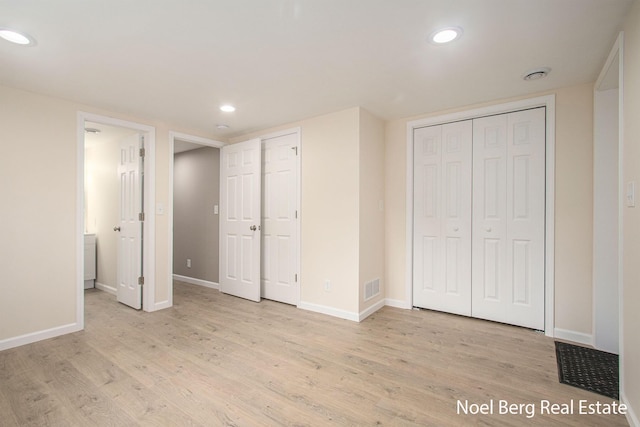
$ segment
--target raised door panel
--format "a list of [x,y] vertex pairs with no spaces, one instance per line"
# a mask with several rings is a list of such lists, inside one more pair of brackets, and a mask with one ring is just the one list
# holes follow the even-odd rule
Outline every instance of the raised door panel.
[[472,316],[537,329],[544,329],[544,229],[545,207],[545,110],[541,108],[474,120],[474,158],[473,271]]
[[119,190],[119,215],[117,281],[117,300],[138,310],[142,307],[141,286],[137,280],[141,276],[142,224],[138,216],[142,209],[142,197],[140,175],[140,159],[141,135],[134,134],[124,138],[120,141],[120,155],[118,168]]
[[260,140],[253,140],[227,146],[221,148],[221,196],[220,251],[220,291],[255,301],[260,301],[260,230],[261,165]]
[[262,190],[262,244],[261,291],[264,298],[297,305],[299,301],[299,286],[296,279],[297,271],[297,217],[296,217],[298,186],[297,172],[298,168],[298,133],[271,138],[263,141]]
[[472,247],[472,316],[481,318],[500,321],[505,321],[508,299],[505,291],[506,279],[506,252],[507,232],[505,219],[506,213],[507,139],[507,115],[497,115],[473,120],[473,224]]
[[414,278],[414,305],[421,307],[461,314],[470,315],[471,279],[471,153],[472,128],[470,121],[417,129],[414,135]]
[[508,121],[508,162],[507,173],[509,178],[507,188],[507,226],[510,251],[507,255],[507,275],[511,278],[509,292],[511,297],[507,315],[510,323],[536,329],[544,329],[544,255],[545,219],[545,108],[540,108],[508,114]]

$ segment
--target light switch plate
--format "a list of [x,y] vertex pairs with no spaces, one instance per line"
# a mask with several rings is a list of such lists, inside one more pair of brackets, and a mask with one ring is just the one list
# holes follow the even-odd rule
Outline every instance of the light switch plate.
[[626,203],[627,207],[635,207],[635,181],[631,181],[627,183],[626,196]]

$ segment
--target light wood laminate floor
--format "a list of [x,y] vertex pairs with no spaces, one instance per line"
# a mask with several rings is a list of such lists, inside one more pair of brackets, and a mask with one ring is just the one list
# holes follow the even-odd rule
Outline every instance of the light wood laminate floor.
[[[553,340],[531,330],[440,313],[385,307],[361,323],[342,320],[269,301],[256,304],[198,286],[175,283],[174,307],[154,313],[139,312],[117,303],[113,296],[93,289],[85,293],[86,327],[84,331],[0,352],[0,426],[131,426],[140,425],[173,426],[191,425],[206,426],[353,426],[542,425],[611,426],[628,424],[621,415],[578,415],[578,400],[611,404],[611,399],[558,383]],[[479,404],[494,402],[493,415],[457,415],[458,401]],[[541,415],[541,401],[565,405],[574,400],[574,415]],[[500,399],[513,404],[534,404],[535,415],[528,419],[525,406],[521,414],[500,415]]]

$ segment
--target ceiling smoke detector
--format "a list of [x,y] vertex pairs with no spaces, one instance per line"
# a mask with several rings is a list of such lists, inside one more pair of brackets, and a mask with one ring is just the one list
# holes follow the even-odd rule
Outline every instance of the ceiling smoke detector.
[[551,69],[547,67],[544,67],[535,69],[529,71],[522,76],[525,81],[529,81],[541,79],[547,76]]

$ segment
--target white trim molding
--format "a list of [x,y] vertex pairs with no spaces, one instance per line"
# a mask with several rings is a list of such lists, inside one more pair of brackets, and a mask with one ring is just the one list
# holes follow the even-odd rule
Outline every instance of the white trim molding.
[[626,417],[627,421],[631,427],[640,427],[640,419],[634,411],[633,406],[629,401],[621,387],[620,394],[620,402],[626,405],[627,411]]
[[589,346],[593,346],[593,335],[585,333],[579,332],[558,328],[554,328],[553,335],[555,338],[573,342]]
[[335,317],[347,320],[358,322],[359,320],[359,313],[343,310],[328,306],[305,302],[300,302],[297,307],[306,310]]
[[396,308],[407,309],[412,309],[411,304],[407,301],[392,299],[387,298],[386,300],[385,298],[385,305],[388,306]]
[[360,312],[358,316],[358,322],[360,322],[364,320],[371,315],[386,305],[384,299],[382,299],[377,302],[366,309]]
[[487,116],[540,107],[546,107],[546,159],[545,236],[545,334],[553,337],[555,324],[554,313],[555,304],[554,295],[554,267],[555,254],[554,250],[555,234],[555,94],[547,95],[498,104],[447,114],[407,122],[406,151],[406,190],[406,268],[405,293],[407,301],[402,308],[411,308],[413,304],[412,296],[413,292],[413,160],[413,132],[417,128],[479,118]]
[[113,295],[117,295],[117,289],[114,287],[95,281],[95,288],[99,290]]
[[0,351],[7,350],[12,348],[21,346],[67,334],[80,331],[84,328],[78,323],[71,324],[65,325],[14,337],[3,340],[0,340]]
[[219,290],[219,283],[204,280],[176,274],[173,274],[173,279],[182,282],[209,288]]
[[76,324],[80,325],[80,329],[84,329],[84,279],[82,267],[84,263],[84,174],[85,163],[84,159],[85,151],[84,147],[85,121],[132,129],[145,135],[144,190],[144,195],[145,210],[148,214],[144,222],[144,234],[145,238],[143,242],[144,254],[143,258],[145,285],[142,291],[143,295],[142,302],[144,311],[151,312],[160,309],[155,302],[155,214],[155,167],[156,134],[155,127],[102,115],[79,111],[77,111],[77,179],[76,238],[76,256],[78,268],[76,273],[77,289]]
[[[174,239],[173,224],[174,198],[174,167],[175,141],[178,140],[209,147],[220,148],[226,145],[226,143],[211,139],[187,134],[173,131],[169,131],[169,188],[167,212],[168,238],[168,253],[169,267],[168,289],[168,299],[160,303],[163,309],[173,306],[173,280],[177,275],[173,275],[173,243]],[[183,281],[187,280],[177,279]]]

